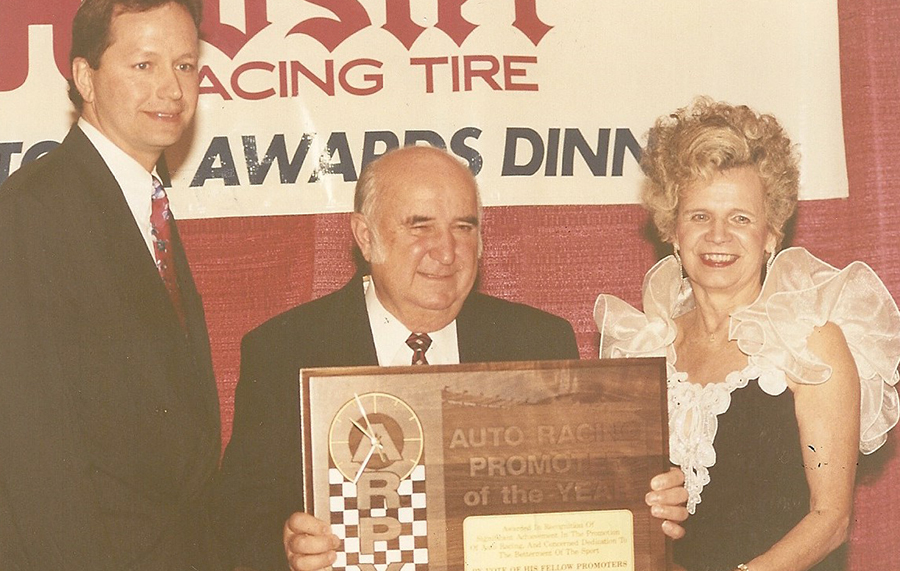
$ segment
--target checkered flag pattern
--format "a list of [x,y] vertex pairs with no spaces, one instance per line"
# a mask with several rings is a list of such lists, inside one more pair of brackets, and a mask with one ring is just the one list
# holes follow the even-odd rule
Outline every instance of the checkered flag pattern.
[[[357,505],[357,486],[346,480],[336,468],[329,468],[330,517],[333,531],[343,542],[343,552],[338,552],[337,560],[331,567],[336,570],[361,571],[360,564],[365,564],[368,570],[387,571],[392,563],[401,563],[401,567],[391,567],[391,571],[415,571],[426,570],[428,562],[425,482],[425,467],[419,464],[408,477],[401,482],[398,490],[400,508],[389,508],[374,505],[368,510],[359,509]],[[359,537],[359,523],[361,518],[375,518],[380,517],[395,518],[400,524],[400,536],[388,541],[380,540],[374,542],[373,553],[362,553],[362,547]]]

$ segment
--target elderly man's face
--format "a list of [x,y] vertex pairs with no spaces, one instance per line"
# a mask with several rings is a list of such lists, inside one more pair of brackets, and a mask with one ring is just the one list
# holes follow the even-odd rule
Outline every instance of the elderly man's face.
[[377,296],[386,309],[411,330],[417,332],[431,332],[443,327],[455,319],[476,278],[479,248],[478,205],[473,181],[463,167],[447,156],[431,150],[413,150],[386,157],[380,171],[378,202],[371,220],[366,220],[360,215],[354,215],[354,234],[364,256],[370,265]]

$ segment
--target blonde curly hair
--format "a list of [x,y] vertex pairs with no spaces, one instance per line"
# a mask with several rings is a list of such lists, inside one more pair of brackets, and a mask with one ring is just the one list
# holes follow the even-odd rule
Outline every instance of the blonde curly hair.
[[759,175],[765,189],[766,221],[779,246],[783,238],[785,224],[796,209],[799,185],[799,158],[794,146],[775,117],[767,114],[758,114],[747,106],[735,106],[706,97],[698,97],[690,105],[658,119],[648,133],[646,145],[642,152],[640,165],[647,178],[642,191],[642,203],[650,213],[661,239],[667,242],[673,242],[680,196],[683,191],[698,182],[707,181],[717,174],[736,168],[752,166]]

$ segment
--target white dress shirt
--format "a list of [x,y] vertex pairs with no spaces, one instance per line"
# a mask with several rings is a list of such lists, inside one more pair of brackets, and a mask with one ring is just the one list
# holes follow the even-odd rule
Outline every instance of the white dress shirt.
[[121,188],[132,215],[144,239],[148,250],[155,261],[155,253],[151,231],[150,217],[151,213],[152,179],[156,172],[150,173],[139,163],[112,142],[95,127],[83,118],[79,118],[78,125],[99,153]]
[[[376,350],[379,366],[412,365],[413,350],[405,343],[412,332],[386,309],[376,295],[374,281],[367,275],[363,282],[367,311]],[[454,319],[450,324],[435,332],[426,332],[433,342],[425,354],[426,359],[431,365],[446,364],[459,364],[459,355],[456,322]]]

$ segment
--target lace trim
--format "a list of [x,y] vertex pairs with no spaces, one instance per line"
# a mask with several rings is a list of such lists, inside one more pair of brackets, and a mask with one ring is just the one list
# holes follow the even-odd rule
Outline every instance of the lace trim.
[[667,378],[670,437],[670,461],[681,467],[685,475],[685,487],[689,494],[687,505],[689,513],[695,513],[696,505],[701,502],[701,493],[705,485],[710,482],[709,470],[716,462],[714,443],[718,425],[718,416],[727,411],[731,403],[731,394],[734,390],[745,387],[751,379],[759,379],[761,387],[771,380],[770,376],[781,371],[765,371],[754,365],[750,364],[742,370],[729,373],[723,382],[704,385],[689,382],[687,373],[674,371]]

